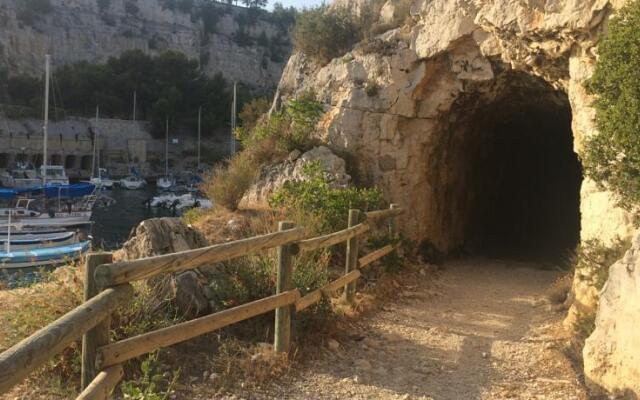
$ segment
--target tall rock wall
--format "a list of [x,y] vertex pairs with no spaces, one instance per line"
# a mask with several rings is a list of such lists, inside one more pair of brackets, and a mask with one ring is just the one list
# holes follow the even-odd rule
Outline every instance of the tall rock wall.
[[[491,146],[481,134],[488,120],[499,121],[505,118],[524,118],[541,128],[569,113],[571,133],[577,164],[587,138],[596,133],[592,100],[582,84],[592,75],[596,60],[598,37],[606,30],[607,20],[621,2],[604,0],[545,0],[534,2],[499,0],[478,2],[463,0],[418,0],[413,2],[410,23],[400,28],[388,31],[325,65],[320,65],[303,54],[294,54],[285,68],[278,90],[284,98],[312,90],[325,105],[326,113],[321,124],[322,136],[335,149],[353,154],[362,175],[385,191],[389,199],[409,209],[400,225],[406,235],[416,240],[426,240],[443,250],[453,250],[465,244],[470,216],[468,210],[478,199],[478,194],[495,191],[495,175],[489,175],[482,181],[471,179],[474,171],[482,171],[492,160]],[[637,310],[637,302],[625,301],[621,293],[637,297],[636,279],[622,273],[623,265],[612,269],[613,283],[607,285],[604,309],[599,312],[597,336],[591,349],[597,349],[608,333],[620,335],[619,348],[586,351],[597,359],[589,376],[593,384],[616,390],[626,387],[625,378],[637,380],[638,348],[632,338],[615,327],[615,318],[628,316]],[[579,212],[579,240],[599,239],[605,243],[631,235],[632,227],[630,215],[616,206],[616,197],[585,178],[577,186],[575,208],[579,200],[579,211],[568,209],[559,214]],[[574,282],[575,303],[568,320],[569,325],[580,310],[595,311],[599,294],[588,279]],[[526,216],[529,210],[527,203],[520,205],[520,214]],[[555,223],[555,217],[541,218],[547,224]],[[567,194],[574,188],[565,187]]]
[[[477,2],[458,0],[423,0],[414,2],[412,8],[413,24],[384,33],[324,66],[318,65],[303,54],[294,54],[285,68],[279,89],[285,98],[310,89],[316,92],[327,110],[322,126],[325,138],[334,147],[357,154],[361,169],[394,200],[413,210],[404,225],[405,232],[417,239],[429,239],[444,250],[453,249],[461,243],[465,227],[463,205],[475,199],[464,197],[464,166],[457,164],[465,132],[456,133],[461,121],[487,104],[503,101],[508,106],[514,102],[559,104],[568,101],[575,149],[579,154],[585,138],[594,132],[594,112],[582,84],[590,75],[594,65],[596,41],[615,5],[603,0],[574,1],[552,0],[535,3],[526,3],[504,0]],[[599,237],[609,238],[629,234],[629,217],[616,207],[613,199],[586,180],[582,192],[582,238]],[[607,214],[607,222],[597,216]],[[376,87],[375,94],[366,88]]]
[[[220,72],[228,79],[241,81],[255,87],[271,87],[277,84],[288,53],[290,44],[286,28],[269,21],[264,12],[254,19],[255,12],[244,8],[217,4],[214,32],[206,35],[204,31],[203,18],[198,9],[203,0],[196,0],[190,12],[168,9],[163,6],[165,0],[49,0],[53,7],[45,12],[24,15],[22,0],[3,0],[0,4],[0,67],[7,67],[10,73],[42,74],[44,55],[50,53],[56,66],[80,61],[105,62],[109,56],[118,56],[125,50],[140,49],[150,54],[155,54],[167,50],[177,50],[191,58],[199,60],[205,72],[211,75]],[[257,41],[263,32],[266,36],[268,43]],[[238,40],[239,32],[248,36]]]
[[608,281],[603,289],[596,318],[596,329],[586,341],[583,353],[586,381],[593,391],[599,393],[605,391],[624,399],[636,399],[640,397],[640,319],[640,235],[636,235],[631,248],[622,259],[617,262],[610,268]]

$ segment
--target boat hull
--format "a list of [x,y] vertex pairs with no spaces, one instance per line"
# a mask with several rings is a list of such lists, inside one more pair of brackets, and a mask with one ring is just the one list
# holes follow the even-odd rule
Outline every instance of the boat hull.
[[84,241],[75,244],[63,246],[59,246],[30,250],[22,251],[0,252],[0,269],[13,269],[28,268],[44,266],[59,265],[76,260],[89,250],[90,246],[90,241]]
[[70,245],[76,243],[76,236],[74,232],[64,232],[53,235],[50,234],[45,236],[40,237],[36,235],[12,237],[9,240],[7,236],[0,237],[0,248],[5,249],[7,248],[7,242],[9,242],[9,248],[13,251],[22,251],[40,248],[60,246]]

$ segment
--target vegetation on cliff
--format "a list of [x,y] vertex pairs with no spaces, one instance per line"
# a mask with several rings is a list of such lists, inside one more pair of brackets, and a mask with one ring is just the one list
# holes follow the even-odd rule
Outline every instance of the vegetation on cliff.
[[588,140],[584,160],[587,174],[596,181],[602,183],[620,195],[621,204],[630,209],[640,204],[640,134],[640,1],[636,0],[626,4],[611,20],[607,34],[601,38],[598,47],[599,58],[592,78],[588,83],[588,90],[597,96],[594,104],[599,133]]
[[410,1],[404,0],[397,2],[392,18],[386,21],[380,18],[380,14],[385,1],[379,0],[375,0],[367,2],[360,3],[360,9],[356,11],[344,7],[323,5],[303,11],[297,17],[293,32],[294,48],[323,64],[348,52],[357,42],[370,41],[376,35],[401,26],[409,16]]

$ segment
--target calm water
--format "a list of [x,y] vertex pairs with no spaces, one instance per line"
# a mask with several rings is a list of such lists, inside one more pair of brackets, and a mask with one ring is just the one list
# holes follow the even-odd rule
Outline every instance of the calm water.
[[[114,199],[115,203],[108,207],[95,207],[92,218],[94,222],[86,231],[93,237],[93,250],[103,249],[108,250],[114,250],[120,247],[128,238],[132,229],[145,219],[166,216],[173,216],[173,212],[163,209],[149,208],[143,203],[156,194],[156,186],[148,185],[142,190],[129,190],[117,188],[105,191],[104,194]],[[41,268],[30,268],[10,272],[0,269],[0,290],[28,286],[47,276],[43,271],[49,271],[53,268]]]
[[106,207],[95,208],[92,219],[94,222],[89,231],[93,238],[93,245],[94,249],[114,250],[120,247],[128,238],[132,229],[142,221],[150,218],[166,216],[173,216],[170,211],[162,209],[149,208],[143,203],[156,194],[156,189],[155,185],[147,185],[144,189],[138,190],[133,190],[121,189],[116,187],[111,190],[106,190],[104,194],[114,199],[116,204]]

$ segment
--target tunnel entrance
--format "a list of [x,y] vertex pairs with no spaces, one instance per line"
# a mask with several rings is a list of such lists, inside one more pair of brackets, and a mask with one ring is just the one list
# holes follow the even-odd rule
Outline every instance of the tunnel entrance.
[[581,165],[573,149],[573,139],[571,127],[571,110],[566,94],[555,89],[540,79],[521,73],[510,72],[501,78],[497,86],[479,96],[463,98],[455,106],[457,115],[451,126],[451,138],[448,156],[454,178],[449,189],[449,194],[457,198],[452,201],[463,217],[459,232],[465,249],[475,254],[515,259],[538,260],[558,259],[579,243],[580,225],[580,189],[582,177]]

